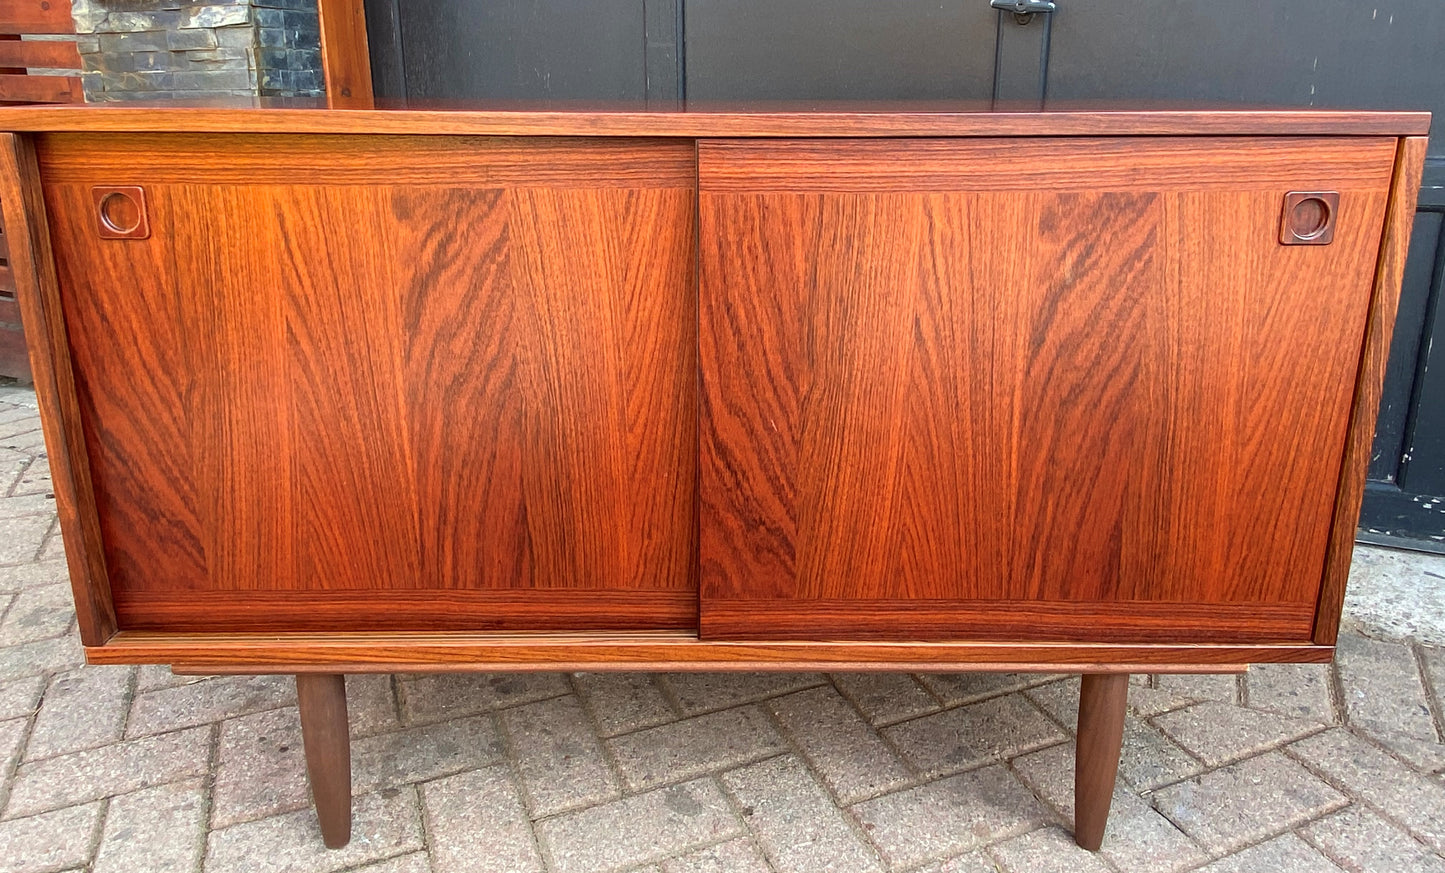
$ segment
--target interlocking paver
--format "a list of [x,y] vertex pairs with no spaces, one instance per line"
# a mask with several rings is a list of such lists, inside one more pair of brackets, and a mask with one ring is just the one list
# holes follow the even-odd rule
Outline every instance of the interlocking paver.
[[4,813],[5,818],[20,817],[105,797],[128,793],[150,786],[204,775],[208,767],[211,728],[196,728],[140,739],[23,764],[18,769]]
[[401,727],[391,676],[382,674],[348,676],[345,681],[350,732],[353,737],[358,737],[395,730]]
[[994,760],[1019,754],[1065,740],[1067,736],[1021,694],[1011,694],[963,706],[885,728],[882,732],[899,750],[908,762],[926,774],[939,775],[956,772]]
[[635,790],[683,780],[708,772],[757,760],[784,750],[786,745],[762,710],[757,705],[746,705],[687,719],[610,739],[606,741],[628,786]]
[[351,873],[430,873],[434,869],[430,863],[425,852],[420,851],[352,869]]
[[1215,700],[1233,703],[1238,701],[1238,676],[1234,674],[1162,674],[1157,677],[1158,690],[1180,697],[1195,700]]
[[283,708],[224,721],[220,727],[211,809],[211,826],[217,828],[302,808],[309,802],[298,712],[293,708]]
[[90,860],[94,836],[101,819],[102,803],[95,802],[81,806],[74,806],[24,818],[0,821],[0,873],[50,873],[84,865]]
[[403,699],[402,712],[406,723],[413,725],[440,721],[465,715],[471,715],[559,696],[571,691],[563,675],[553,673],[489,674],[442,674],[402,677],[400,684]]
[[672,694],[686,715],[693,715],[752,702],[821,684],[827,680],[819,674],[750,673],[731,672],[727,673],[685,673],[663,674],[659,679]]
[[1445,786],[1411,770],[1374,746],[1342,729],[1335,729],[1293,744],[1289,750],[1336,785],[1377,808],[1385,810],[1392,819],[1437,851],[1445,850]]
[[0,647],[60,636],[67,631],[73,619],[72,594],[68,583],[58,582],[48,585],[29,587],[19,592],[0,624]]
[[295,681],[289,676],[262,675],[258,676],[227,676],[211,677],[202,681],[136,694],[125,736],[136,737],[214,722],[225,718],[295,704]]
[[661,867],[662,873],[773,873],[763,854],[754,841],[748,838],[739,838],[705,848],[692,851],[662,862]]
[[1008,840],[992,848],[991,853],[1005,873],[1112,873],[1109,868],[1095,853],[1079,848],[1071,835],[1056,827],[1048,827]]
[[1050,674],[1026,673],[981,672],[956,674],[923,674],[920,679],[941,701],[950,706],[974,702],[1035,686],[1046,684],[1060,677]]
[[596,720],[601,736],[609,737],[673,721],[678,717],[663,695],[652,674],[623,672],[575,673],[573,683]]
[[90,666],[69,671],[52,678],[39,707],[25,756],[31,760],[92,748],[120,740],[124,733],[133,673],[131,668],[115,666]]
[[328,873],[414,851],[423,847],[422,829],[414,788],[409,786],[358,796],[353,801],[352,839],[345,848],[330,851],[322,844],[314,813],[309,809],[244,823],[211,832],[204,868],[207,873],[244,870],[248,873]]
[[1367,738],[1384,748],[1418,771],[1429,774],[1445,772],[1445,744],[1387,731],[1368,731]]
[[838,798],[845,805],[880,794],[912,780],[912,775],[900,757],[880,737],[847,700],[831,686],[821,686],[767,701],[768,706],[787,734]]
[[1047,813],[1025,786],[1002,765],[994,765],[857,804],[851,809],[884,859],[893,869],[904,869],[930,861],[953,857],[989,843],[1026,833],[1048,822]]
[[1278,751],[1266,753],[1241,764],[1232,765],[1161,790],[1154,795],[1155,805],[1187,834],[1212,853],[1223,854],[1273,835],[1345,805],[1348,799]]
[[79,666],[85,661],[78,635],[69,635],[0,648],[0,681],[57,672]]
[[1373,640],[1354,634],[1342,633],[1338,639],[1336,660],[1349,724],[1368,730],[1374,729],[1394,731],[1430,740],[1438,739],[1422,679],[1413,653],[1407,645]]
[[1288,717],[1323,723],[1331,723],[1337,720],[1330,688],[1331,667],[1327,664],[1264,664],[1251,666],[1245,678],[1247,701],[1250,708],[1277,713]]
[[[1208,858],[1202,849],[1144,799],[1121,784],[1114,792],[1105,838],[1100,854],[1122,871],[1155,871],[1159,873],[1175,873],[1193,868]],[[1012,766],[1022,779],[1067,822],[1072,822],[1074,814],[1073,773],[1075,759],[1073,743],[1069,743],[1043,750],[1015,759]]]
[[870,722],[876,726],[882,726],[937,711],[942,706],[912,675],[898,673],[866,672],[856,673],[832,674],[831,679],[835,686],[852,701]]
[[422,786],[422,802],[433,853],[433,869],[438,873],[530,873],[543,869],[533,833],[517,787],[504,765],[491,765],[427,783]]
[[1321,729],[1321,724],[1266,712],[1261,712],[1217,701],[1208,701],[1157,717],[1153,723],[1188,752],[1212,767],[1232,762],[1278,746]]
[[553,869],[559,873],[607,873],[654,862],[686,850],[742,834],[743,827],[717,784],[709,776],[691,782],[669,786],[539,822],[535,830]]
[[542,817],[611,799],[619,795],[618,783],[606,761],[589,719],[576,698],[568,695],[506,710],[500,716],[515,757],[529,807],[535,817]]
[[977,850],[961,856],[921,868],[916,873],[1000,873],[1000,867],[985,850]]
[[783,756],[726,773],[722,777],[723,784],[743,808],[744,821],[778,873],[809,873],[820,869],[840,873],[881,873],[882,868],[877,857],[854,830],[824,790],[797,757]]
[[49,515],[28,515],[0,519],[0,565],[8,564],[27,563],[34,561],[43,546],[46,535],[51,531],[52,519]]
[[362,791],[400,786],[486,765],[496,761],[503,753],[502,742],[490,715],[480,715],[361,738],[352,742],[352,768],[355,790]]
[[112,799],[109,805],[101,838],[92,873],[134,873],[141,870],[157,873],[191,873],[202,856],[206,840],[205,821],[205,793],[200,779],[156,786]]
[[1319,820],[1302,829],[1303,835],[1328,855],[1350,869],[1367,873],[1445,873],[1445,860],[1435,854],[1404,831],[1367,809],[1356,805]]
[[47,682],[44,676],[31,676],[0,683],[0,720],[29,716],[37,710]]
[[1287,833],[1262,843],[1242,850],[1217,861],[1201,869],[1198,873],[1269,873],[1273,871],[1288,871],[1292,873],[1341,873],[1341,869],[1327,858],[1294,834]]
[[1119,769],[1120,777],[1140,790],[1149,790],[1186,778],[1203,770],[1203,765],[1161,732],[1144,721],[1131,717],[1126,717]]

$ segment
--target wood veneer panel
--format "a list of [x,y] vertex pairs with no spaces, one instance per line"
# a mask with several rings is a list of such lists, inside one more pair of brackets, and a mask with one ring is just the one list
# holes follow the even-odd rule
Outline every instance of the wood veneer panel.
[[413,136],[301,136],[281,138],[259,135],[169,134],[106,135],[56,134],[41,137],[38,146],[47,182],[83,182],[100,176],[125,177],[133,184],[288,185],[304,179],[312,184],[356,185],[383,180],[390,185],[450,186],[643,189],[693,187],[696,175],[694,145],[680,140],[476,137],[444,138]]
[[26,336],[67,563],[82,642],[92,646],[105,643],[117,630],[84,430],[82,408],[79,402],[39,171],[32,143],[27,138],[0,133],[0,201],[9,261]]
[[1339,475],[1339,486],[1313,636],[1315,642],[1332,646],[1336,640],[1363,495],[1411,233],[1428,141],[1423,137],[1407,137],[1399,141],[1388,210],[1380,245],[1368,323],[1364,339],[1343,463]]
[[[110,572],[125,627],[261,629],[315,628],[318,615],[349,628],[504,627],[672,628],[693,625],[695,303],[691,289],[694,193],[647,179],[630,188],[616,184],[616,162],[635,172],[649,145],[571,143],[567,160],[593,168],[573,185],[439,184],[392,178],[383,158],[366,184],[258,183],[153,183],[143,153],[132,173],[100,164],[91,176],[47,180],[85,421]],[[98,240],[90,186],[144,181],[152,232],[147,240]],[[494,151],[507,174],[549,165],[556,149],[509,142]],[[487,143],[430,141],[466,154],[476,178],[489,178]],[[658,173],[668,180],[675,144],[653,142]],[[600,592],[589,611],[575,596],[580,589]],[[351,142],[355,162],[365,164],[367,142]],[[526,592],[526,597],[465,598],[501,591]],[[275,148],[307,151],[313,144],[281,142]]]
[[[1121,191],[1100,179],[1096,144],[1086,143],[1076,166],[1070,141],[1053,140],[1052,188],[1037,190],[1033,166],[993,163],[996,182],[972,175],[948,191],[939,183],[879,190],[884,169],[939,159],[935,142],[839,143],[831,160],[804,143],[700,145],[702,376],[701,558],[702,630],[708,638],[885,632],[868,614],[884,601],[976,600],[1099,603],[1098,614],[1078,613],[1077,638],[1089,640],[1158,633],[1146,611],[1119,611],[1120,603],[1301,605],[1316,600],[1388,184],[1392,150],[1387,142],[1294,143],[1293,171],[1275,159],[1264,172],[1223,155],[1238,143],[1193,141],[1164,169],[1146,160]],[[1279,246],[1278,223],[1284,192],[1305,185],[1342,192],[1335,241],[1331,246]],[[994,620],[987,611],[933,612],[930,635],[988,635]],[[802,171],[769,190],[793,152],[812,153],[830,194],[786,189],[808,183]],[[1276,639],[1308,640],[1312,618],[1296,607],[1260,623]],[[946,150],[951,163],[994,154],[994,143],[955,143]],[[1252,635],[1247,610],[1239,610],[1233,632]],[[860,177],[860,193],[838,193],[851,173]],[[755,170],[763,181],[753,193],[739,180]]]
[[1247,663],[1328,662],[1334,648],[1309,645],[1158,645],[838,642],[700,642],[694,635],[681,633],[591,634],[226,634],[198,635],[121,631],[108,646],[86,649],[92,663],[170,663],[187,672],[407,672],[423,667],[428,670],[756,670],[913,671],[1008,670],[1158,672],[1234,672]]
[[890,104],[845,108],[838,111],[808,107],[803,111],[548,111],[404,109],[330,111],[320,99],[310,108],[295,108],[301,101],[292,99],[278,105],[262,100],[221,101],[208,105],[175,108],[107,106],[6,108],[2,127],[14,131],[70,131],[231,133],[393,134],[520,136],[695,137],[1028,136],[1273,136],[1277,135],[1382,136],[1425,135],[1429,130],[1429,112],[1310,110],[1210,110],[1206,109],[991,111],[987,104],[961,106],[955,103],[923,108]]

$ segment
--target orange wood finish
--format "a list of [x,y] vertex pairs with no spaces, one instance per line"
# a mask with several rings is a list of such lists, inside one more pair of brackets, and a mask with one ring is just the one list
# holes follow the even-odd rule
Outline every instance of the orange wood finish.
[[0,32],[15,33],[74,33],[74,24],[69,0],[0,0]]
[[0,67],[11,68],[43,68],[80,69],[81,59],[75,42],[68,40],[20,40],[0,40]]
[[55,76],[4,74],[0,76],[0,102],[69,103],[83,101],[83,95],[80,77],[73,76]]
[[[1395,139],[1192,139],[988,141],[704,141],[699,144],[701,375],[701,627],[703,638],[1062,639],[1117,642],[1171,638],[1191,640],[1309,642],[1397,144]],[[1277,229],[1283,195],[1292,190],[1338,190],[1342,196],[1334,243],[1328,246],[1280,246]]]
[[1362,501],[1405,265],[1428,142],[1426,137],[1405,137],[1399,141],[1386,222],[1378,256],[1369,317],[1365,332],[1343,461],[1338,478],[1338,487],[1313,635],[1315,643],[1331,645],[1335,644]]
[[369,108],[373,97],[373,89],[364,9],[361,0],[317,0],[322,66],[329,105],[339,107]]
[[246,99],[207,102],[185,107],[107,105],[14,107],[0,110],[0,129],[16,132],[264,133],[428,135],[658,137],[814,137],[850,139],[860,137],[1201,136],[1401,136],[1428,134],[1430,113],[1389,111],[1176,109],[1170,110],[1065,109],[1047,111],[989,111],[988,104],[967,104],[806,107],[805,111],[729,111],[725,108],[699,108],[676,112],[640,111],[550,111],[479,108],[440,109],[422,105],[392,109],[328,109],[325,101]]
[[126,631],[119,632],[107,645],[86,650],[92,663],[171,663],[189,673],[402,672],[421,670],[743,670],[924,671],[997,670],[1010,671],[1237,672],[1247,663],[1328,662],[1332,647],[1305,645],[1062,644],[1036,643],[809,641],[699,641],[695,634],[647,632],[602,634],[464,633],[185,634]]
[[105,561],[98,505],[93,490],[82,411],[73,372],[68,333],[66,329],[37,162],[31,141],[13,134],[0,134],[0,203],[11,266],[25,329],[62,535],[82,641],[89,646],[103,645],[117,630],[110,579]]
[[[689,143],[431,140],[443,171],[427,175],[397,171],[397,142],[354,136],[325,146],[345,149],[357,170],[337,177],[308,173],[305,158],[318,144],[302,138],[272,140],[266,147],[285,176],[235,178],[225,150],[177,175],[162,141],[124,167],[98,160],[90,170],[65,163],[85,142],[47,151],[43,172],[79,405],[110,581],[122,627],[285,631],[314,629],[323,618],[351,629],[570,627],[596,629],[689,627],[695,623],[694,524],[695,409],[694,206]],[[152,234],[145,240],[99,240],[91,187],[142,185]]]

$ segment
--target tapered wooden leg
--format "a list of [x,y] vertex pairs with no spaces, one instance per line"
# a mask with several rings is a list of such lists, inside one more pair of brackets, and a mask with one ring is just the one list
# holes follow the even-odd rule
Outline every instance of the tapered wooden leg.
[[1128,674],[1086,674],[1082,678],[1078,722],[1075,776],[1075,838],[1078,845],[1095,852],[1100,848],[1105,830],[1120,757],[1129,678]]
[[299,709],[308,777],[324,843],[329,848],[341,848],[349,842],[351,831],[351,784],[348,718],[343,675],[338,674],[297,674],[296,678]]

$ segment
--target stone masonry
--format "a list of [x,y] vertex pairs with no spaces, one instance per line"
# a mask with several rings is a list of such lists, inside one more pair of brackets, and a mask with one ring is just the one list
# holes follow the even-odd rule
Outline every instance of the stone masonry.
[[[1336,665],[1259,666],[1243,676],[1137,676],[1132,687],[1120,777],[1103,852],[1079,851],[1069,838],[1077,678],[1045,675],[767,674],[514,674],[364,676],[348,679],[356,798],[353,841],[339,852],[323,849],[308,798],[292,680],[288,677],[183,677],[160,667],[83,666],[33,392],[0,387],[0,873],[885,873],[1361,873],[1445,873],[1445,746],[1441,736],[1445,649],[1435,597],[1445,583],[1445,560],[1360,548]],[[1375,618],[1411,615],[1407,624]]]
[[73,0],[72,9],[83,66],[81,74],[87,102],[174,98],[189,99],[243,96],[300,96],[320,94],[324,87],[320,66],[319,31],[315,0],[227,0],[207,3],[190,0]]

